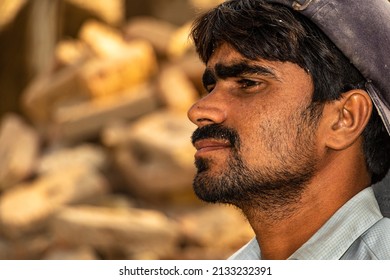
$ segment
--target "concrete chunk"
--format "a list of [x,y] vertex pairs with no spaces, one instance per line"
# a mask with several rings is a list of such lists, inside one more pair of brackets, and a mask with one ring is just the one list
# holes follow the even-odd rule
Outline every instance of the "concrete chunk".
[[0,191],[4,190],[25,179],[33,173],[36,161],[38,157],[40,140],[37,132],[25,122],[22,118],[15,114],[7,114],[2,120],[0,127]]
[[149,81],[157,71],[157,64],[152,47],[144,41],[134,41],[126,52],[122,53],[121,57],[113,57],[102,59],[97,59],[91,60],[82,67],[79,73],[80,81],[87,92],[92,97],[103,97],[118,93]]
[[54,248],[50,250],[44,255],[43,259],[46,260],[98,260],[99,258],[96,253],[91,247],[87,246],[80,246],[76,248]]
[[[118,133],[106,131],[106,141],[110,142],[114,147],[114,156],[117,164],[123,175],[127,179],[129,186],[129,190],[144,198],[151,199],[166,195],[171,196],[182,194],[184,192],[193,192],[191,187],[195,169],[193,162],[193,157],[195,150],[190,142],[190,137],[195,127],[188,120],[185,114],[181,114],[166,110],[162,110],[141,118],[126,128],[124,132]],[[115,142],[119,144],[115,148]]]
[[67,39],[69,40],[63,40],[58,43],[55,50],[55,59],[56,67],[61,68],[81,63],[92,57],[92,53],[91,52],[85,43],[80,40],[73,40]]
[[[92,58],[88,55],[83,54],[82,42],[67,47],[71,49],[70,58],[61,58],[65,60],[70,60],[70,62],[64,62],[58,61],[58,63],[69,63],[68,67],[63,67],[52,73],[37,78],[30,83],[22,95],[22,103],[26,113],[34,122],[44,127],[50,122],[57,109],[69,107],[91,101],[95,99],[109,97],[113,95],[121,95],[125,92],[149,82],[156,73],[158,65],[153,48],[148,42],[139,40],[126,43],[119,34],[101,31],[101,29],[109,28],[93,22],[92,26],[88,25],[85,29],[87,43],[99,56]],[[78,63],[71,63],[72,59],[78,61]]]
[[107,125],[117,120],[133,120],[156,109],[159,104],[153,87],[146,85],[143,85],[110,97],[89,102],[83,102],[69,106],[64,106],[58,109],[54,112],[52,121],[48,127],[48,137],[50,141],[67,142],[71,142],[80,141],[99,136],[101,130]]
[[189,50],[192,50],[194,46],[189,36],[192,24],[192,21],[183,25],[177,29],[171,37],[167,51],[169,59],[177,59],[181,57],[186,54]]
[[55,241],[52,235],[45,233],[34,234],[22,237],[22,238],[11,240],[0,237],[0,260],[31,260],[40,259],[42,255],[47,250],[52,246]]
[[76,6],[88,12],[92,15],[96,16],[103,20],[109,24],[118,25],[123,22],[125,14],[125,0],[109,0],[111,1],[101,0],[88,1],[82,0],[67,0],[65,1]]
[[178,220],[182,231],[188,242],[203,247],[214,248],[218,250],[226,249],[228,251],[232,252],[243,245],[254,236],[253,230],[245,218],[239,210],[229,206],[212,205],[204,207],[179,215]]
[[14,238],[21,236],[26,233],[33,232],[41,228],[47,223],[48,219],[62,207],[67,204],[80,202],[108,191],[108,185],[105,179],[95,171],[87,167],[74,165],[73,167],[48,174],[31,183],[21,184],[6,192],[0,198],[0,226],[1,230],[7,237]]
[[56,172],[70,168],[75,165],[80,166],[87,166],[97,170],[103,170],[107,167],[108,163],[108,156],[102,147],[97,145],[89,144],[85,143],[78,146],[58,149],[53,150],[48,152],[41,157],[37,164],[37,174],[44,174]]
[[83,86],[80,81],[80,77],[81,65],[76,64],[71,66],[63,68],[56,72],[38,77],[31,82],[26,88],[22,94],[22,104],[24,111],[34,123],[41,125],[49,122],[55,109],[62,104],[68,104],[77,103],[88,99],[89,97],[87,90]]
[[142,252],[148,252],[156,257],[172,252],[176,246],[179,236],[178,229],[175,223],[162,214],[156,211],[127,208],[119,208],[113,209],[109,208],[85,206],[79,206],[77,207],[67,207],[57,214],[53,221],[53,230],[61,239],[70,244],[88,245],[96,248],[100,250],[118,250],[123,252],[123,254],[142,254]]
[[189,109],[196,101],[200,97],[195,87],[190,80],[180,68],[176,66],[168,66],[161,71],[158,81],[159,95],[166,107],[172,110],[176,110],[180,112],[187,112]]
[[158,54],[162,56],[166,56],[171,43],[171,38],[175,32],[177,28],[176,26],[166,21],[157,19],[153,17],[145,17],[134,17],[129,20],[124,28],[124,32],[125,36],[128,40],[141,39],[145,40],[151,43],[154,48]]

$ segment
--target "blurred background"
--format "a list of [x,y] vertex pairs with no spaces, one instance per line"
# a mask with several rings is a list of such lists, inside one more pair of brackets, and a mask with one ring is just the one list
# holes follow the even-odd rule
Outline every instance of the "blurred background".
[[220,0],[0,0],[0,259],[225,259],[252,237],[253,233],[242,214],[231,206],[205,205],[194,196],[191,185],[195,169],[193,165],[194,149],[190,143],[190,137],[195,127],[186,117],[187,109],[203,94],[200,82],[204,67],[198,58],[188,37],[193,18],[199,13],[216,5]]

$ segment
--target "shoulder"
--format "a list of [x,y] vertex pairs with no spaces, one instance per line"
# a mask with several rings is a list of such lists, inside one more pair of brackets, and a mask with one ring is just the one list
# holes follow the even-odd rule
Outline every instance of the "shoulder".
[[369,259],[386,260],[390,260],[390,218],[382,218],[355,241],[353,245],[349,249],[344,256],[343,259]]
[[362,239],[368,244],[379,244],[383,247],[387,248],[388,250],[387,254],[390,256],[390,218],[384,217],[375,224],[368,230],[362,235]]
[[390,218],[384,218],[379,221],[362,236],[362,238],[364,241],[371,249],[379,259],[383,259],[390,260]]

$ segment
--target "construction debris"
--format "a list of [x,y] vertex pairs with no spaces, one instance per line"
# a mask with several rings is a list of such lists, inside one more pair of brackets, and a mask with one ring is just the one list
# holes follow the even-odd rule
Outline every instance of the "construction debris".
[[[233,208],[218,205],[206,206],[195,197],[192,188],[192,180],[196,171],[193,162],[194,149],[189,141],[195,127],[186,116],[187,109],[203,94],[200,82],[204,67],[200,62],[188,38],[189,22],[180,26],[152,17],[133,17],[124,22],[119,10],[124,1],[94,1],[92,6],[83,1],[67,0],[66,3],[94,15],[80,26],[77,37],[60,40],[53,55],[52,71],[35,77],[25,89],[21,96],[23,115],[8,114],[0,121],[0,259],[225,259],[253,236],[253,232],[239,211]],[[103,2],[109,4],[111,12],[105,12]]]

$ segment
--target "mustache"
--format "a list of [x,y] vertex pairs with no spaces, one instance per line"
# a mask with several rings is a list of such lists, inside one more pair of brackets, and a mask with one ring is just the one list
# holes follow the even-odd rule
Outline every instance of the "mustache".
[[191,141],[193,145],[196,141],[204,139],[212,139],[227,140],[231,146],[236,148],[237,149],[239,148],[240,144],[240,140],[237,131],[231,128],[224,126],[220,124],[211,124],[196,129],[193,133],[191,137]]

